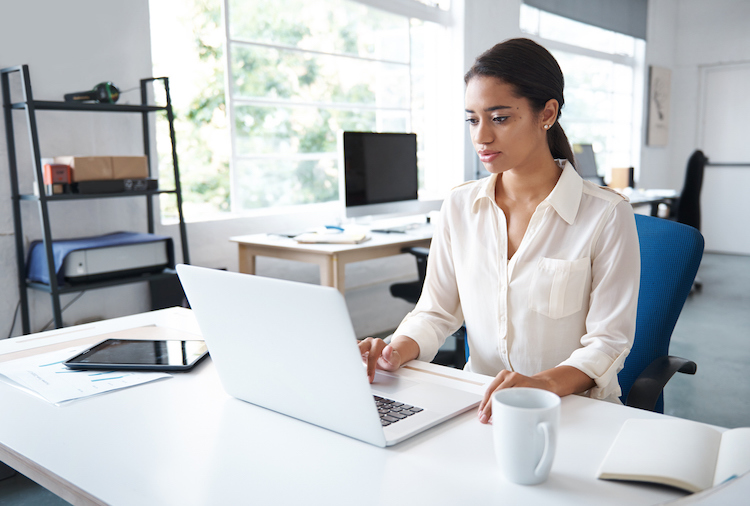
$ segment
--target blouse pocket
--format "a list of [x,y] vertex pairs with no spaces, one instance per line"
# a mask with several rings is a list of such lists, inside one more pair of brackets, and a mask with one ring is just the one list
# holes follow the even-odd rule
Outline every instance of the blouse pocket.
[[542,257],[539,261],[532,278],[529,294],[528,304],[530,309],[550,318],[557,319],[571,315],[582,309],[586,284],[589,280],[590,258],[583,258],[572,261]]

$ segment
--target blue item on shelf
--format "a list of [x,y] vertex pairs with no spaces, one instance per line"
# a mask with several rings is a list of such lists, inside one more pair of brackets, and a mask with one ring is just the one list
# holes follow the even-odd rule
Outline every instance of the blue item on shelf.
[[[80,250],[154,242],[166,240],[170,267],[174,267],[174,256],[172,238],[165,236],[145,233],[125,232],[118,232],[99,236],[53,241],[52,245],[55,269],[58,285],[64,284],[64,273],[62,268],[67,255],[74,251]],[[31,281],[49,284],[49,279],[47,263],[44,245],[42,241],[34,241],[30,247],[29,253],[27,278]]]

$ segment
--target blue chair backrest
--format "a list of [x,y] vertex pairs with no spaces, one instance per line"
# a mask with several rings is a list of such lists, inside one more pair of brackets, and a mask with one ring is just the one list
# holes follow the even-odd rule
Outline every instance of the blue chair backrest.
[[[656,358],[667,355],[672,333],[695,278],[703,254],[704,240],[698,229],[675,222],[645,215],[635,215],[640,245],[641,263],[641,277],[637,311],[635,338],[633,347],[618,376],[622,392],[621,399],[624,403],[634,382],[641,372]],[[659,398],[655,411],[663,412],[663,398]]]

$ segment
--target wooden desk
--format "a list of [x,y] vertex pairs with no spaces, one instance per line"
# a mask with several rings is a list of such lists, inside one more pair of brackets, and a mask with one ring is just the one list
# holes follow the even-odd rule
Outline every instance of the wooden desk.
[[231,237],[230,240],[236,242],[239,248],[239,273],[256,274],[256,256],[263,256],[319,264],[321,285],[334,287],[344,294],[345,288],[345,264],[401,254],[403,248],[415,246],[429,247],[432,235],[432,228],[426,225],[404,233],[381,233],[373,232],[369,240],[359,244],[301,244],[290,238],[269,234],[259,234]]
[[[676,489],[640,484],[596,480],[598,467],[626,418],[659,418],[663,415],[575,396],[563,398],[557,453],[549,480],[537,486],[514,485],[500,477],[494,454],[491,427],[479,424],[473,411],[384,450],[229,397],[223,390],[210,358],[197,366],[195,370],[160,381],[81,400],[59,408],[0,380],[0,459],[73,504],[145,505],[178,506],[240,504],[381,505],[534,504],[583,506],[657,504],[685,495]],[[104,333],[153,324],[196,333],[197,327],[189,309],[173,308],[0,341],[0,359],[10,359],[10,353],[40,352],[78,340],[93,339]],[[424,377],[480,393],[490,378],[430,364],[412,362],[403,374]]]

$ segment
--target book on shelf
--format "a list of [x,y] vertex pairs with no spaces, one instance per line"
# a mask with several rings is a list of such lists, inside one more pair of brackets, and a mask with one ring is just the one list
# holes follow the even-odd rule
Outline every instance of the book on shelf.
[[624,424],[602,463],[598,475],[601,479],[652,482],[671,486],[693,492],[705,490],[750,471],[750,427],[739,428],[722,431],[709,425],[686,420],[661,420],[629,419]]

